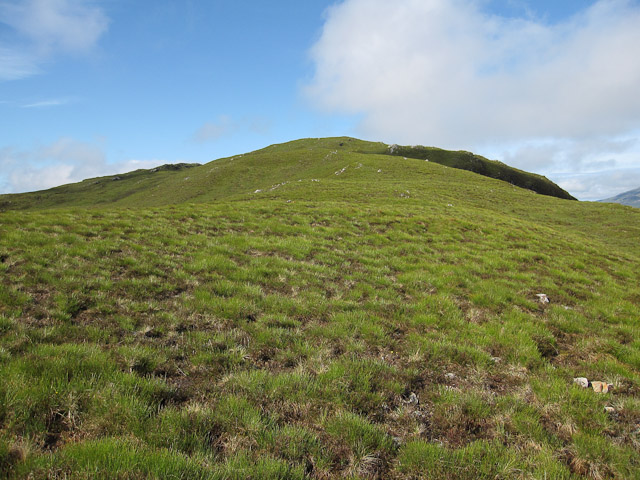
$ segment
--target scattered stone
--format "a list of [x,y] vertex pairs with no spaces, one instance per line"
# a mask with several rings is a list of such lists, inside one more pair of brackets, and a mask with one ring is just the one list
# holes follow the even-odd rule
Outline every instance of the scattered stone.
[[616,413],[616,411],[614,407],[609,406],[605,406],[604,409],[605,412],[611,414]]
[[392,441],[394,445],[396,448],[400,447],[403,443],[403,439],[400,437],[392,437]]
[[589,382],[587,378],[583,377],[578,377],[573,379],[573,382],[583,388],[588,388],[589,384]]
[[340,170],[335,172],[335,175],[339,175],[343,173],[344,173],[347,168],[348,167],[344,167]]
[[400,147],[396,144],[394,144],[390,146],[389,149],[390,154],[394,154],[399,148]]
[[453,204],[447,204],[448,207],[453,207]]
[[258,189],[253,192],[255,193],[258,194],[256,193],[260,193],[263,191],[260,189]]
[[453,380],[456,379],[456,375],[453,373],[450,372],[445,374],[445,378],[449,380]]
[[311,179],[312,182],[319,182],[319,180],[317,179]]
[[614,386],[611,384],[609,384],[605,382],[597,381],[592,381],[594,382],[590,382],[594,392],[599,393],[608,393],[608,391]]
[[378,169],[377,173],[381,173],[382,171],[382,169]]
[[411,392],[409,396],[408,400],[405,401],[405,403],[416,405],[420,404],[419,403],[419,400],[417,396],[414,392]]
[[115,181],[121,180],[121,177],[117,176],[115,178],[114,176],[112,180]]
[[606,382],[598,381],[590,381],[584,377],[577,377],[573,379],[574,383],[583,388],[592,387],[593,391],[597,393],[607,393],[613,388],[613,384],[610,384]]
[[502,361],[501,357],[491,357],[491,361],[494,363],[500,363]]
[[535,295],[538,297],[539,301],[541,304],[545,304],[549,303],[549,300],[546,294],[542,293],[539,293]]

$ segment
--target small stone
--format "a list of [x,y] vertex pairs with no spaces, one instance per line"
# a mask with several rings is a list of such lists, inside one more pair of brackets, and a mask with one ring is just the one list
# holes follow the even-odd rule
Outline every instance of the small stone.
[[542,293],[539,293],[535,295],[538,297],[539,301],[541,304],[545,304],[549,303],[549,300],[546,294]]
[[450,372],[445,374],[445,378],[449,380],[453,380],[456,379],[456,375],[453,373]]
[[593,381],[595,382],[591,382],[591,385],[595,393],[608,393],[609,389],[613,387],[613,385],[605,382],[597,381]]
[[409,397],[408,402],[409,403],[416,405],[420,404],[419,403],[419,400],[416,394],[412,392]]
[[502,361],[501,357],[491,357],[491,361],[494,363],[500,363]]
[[573,379],[573,382],[583,388],[588,388],[589,384],[589,382],[587,378],[583,377],[578,377]]
[[378,173],[382,173],[382,169],[378,169],[377,172]]
[[610,406],[605,406],[604,409],[605,412],[611,414],[616,412],[615,408]]

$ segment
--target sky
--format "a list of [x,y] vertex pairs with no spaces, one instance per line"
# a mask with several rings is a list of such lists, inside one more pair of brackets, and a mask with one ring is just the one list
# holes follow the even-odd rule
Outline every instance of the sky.
[[0,0],[0,194],[32,191],[93,177],[178,162],[205,162],[300,138],[346,135],[391,144],[416,144],[471,151],[550,178],[581,200],[596,201],[640,186],[640,0],[271,0]]

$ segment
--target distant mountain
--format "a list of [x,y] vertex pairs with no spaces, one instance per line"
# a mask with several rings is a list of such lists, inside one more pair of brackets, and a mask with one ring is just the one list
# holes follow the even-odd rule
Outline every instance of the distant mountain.
[[636,207],[640,207],[640,188],[636,188],[636,189],[628,191],[612,197],[606,199],[600,200],[600,202],[611,203],[617,203],[630,206]]

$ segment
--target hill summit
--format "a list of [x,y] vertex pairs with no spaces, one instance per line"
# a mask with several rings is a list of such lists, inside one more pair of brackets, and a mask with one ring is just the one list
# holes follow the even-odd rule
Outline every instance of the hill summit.
[[[207,202],[240,196],[259,190],[268,192],[275,185],[282,186],[300,180],[323,180],[356,182],[351,187],[351,195],[377,185],[408,180],[413,184],[419,178],[424,179],[436,171],[428,163],[470,171],[545,195],[566,199],[574,199],[571,195],[544,177],[513,168],[498,161],[492,161],[466,151],[449,151],[433,147],[388,145],[378,142],[369,142],[347,137],[305,139],[274,145],[249,153],[212,161],[204,165],[194,164],[178,164],[91,179],[42,191],[0,196],[0,209],[11,209],[111,205],[128,206],[157,206],[171,203],[192,202]],[[456,176],[452,175],[450,179],[455,189]],[[386,174],[377,175],[379,169]],[[345,175],[335,175],[339,171]]]

